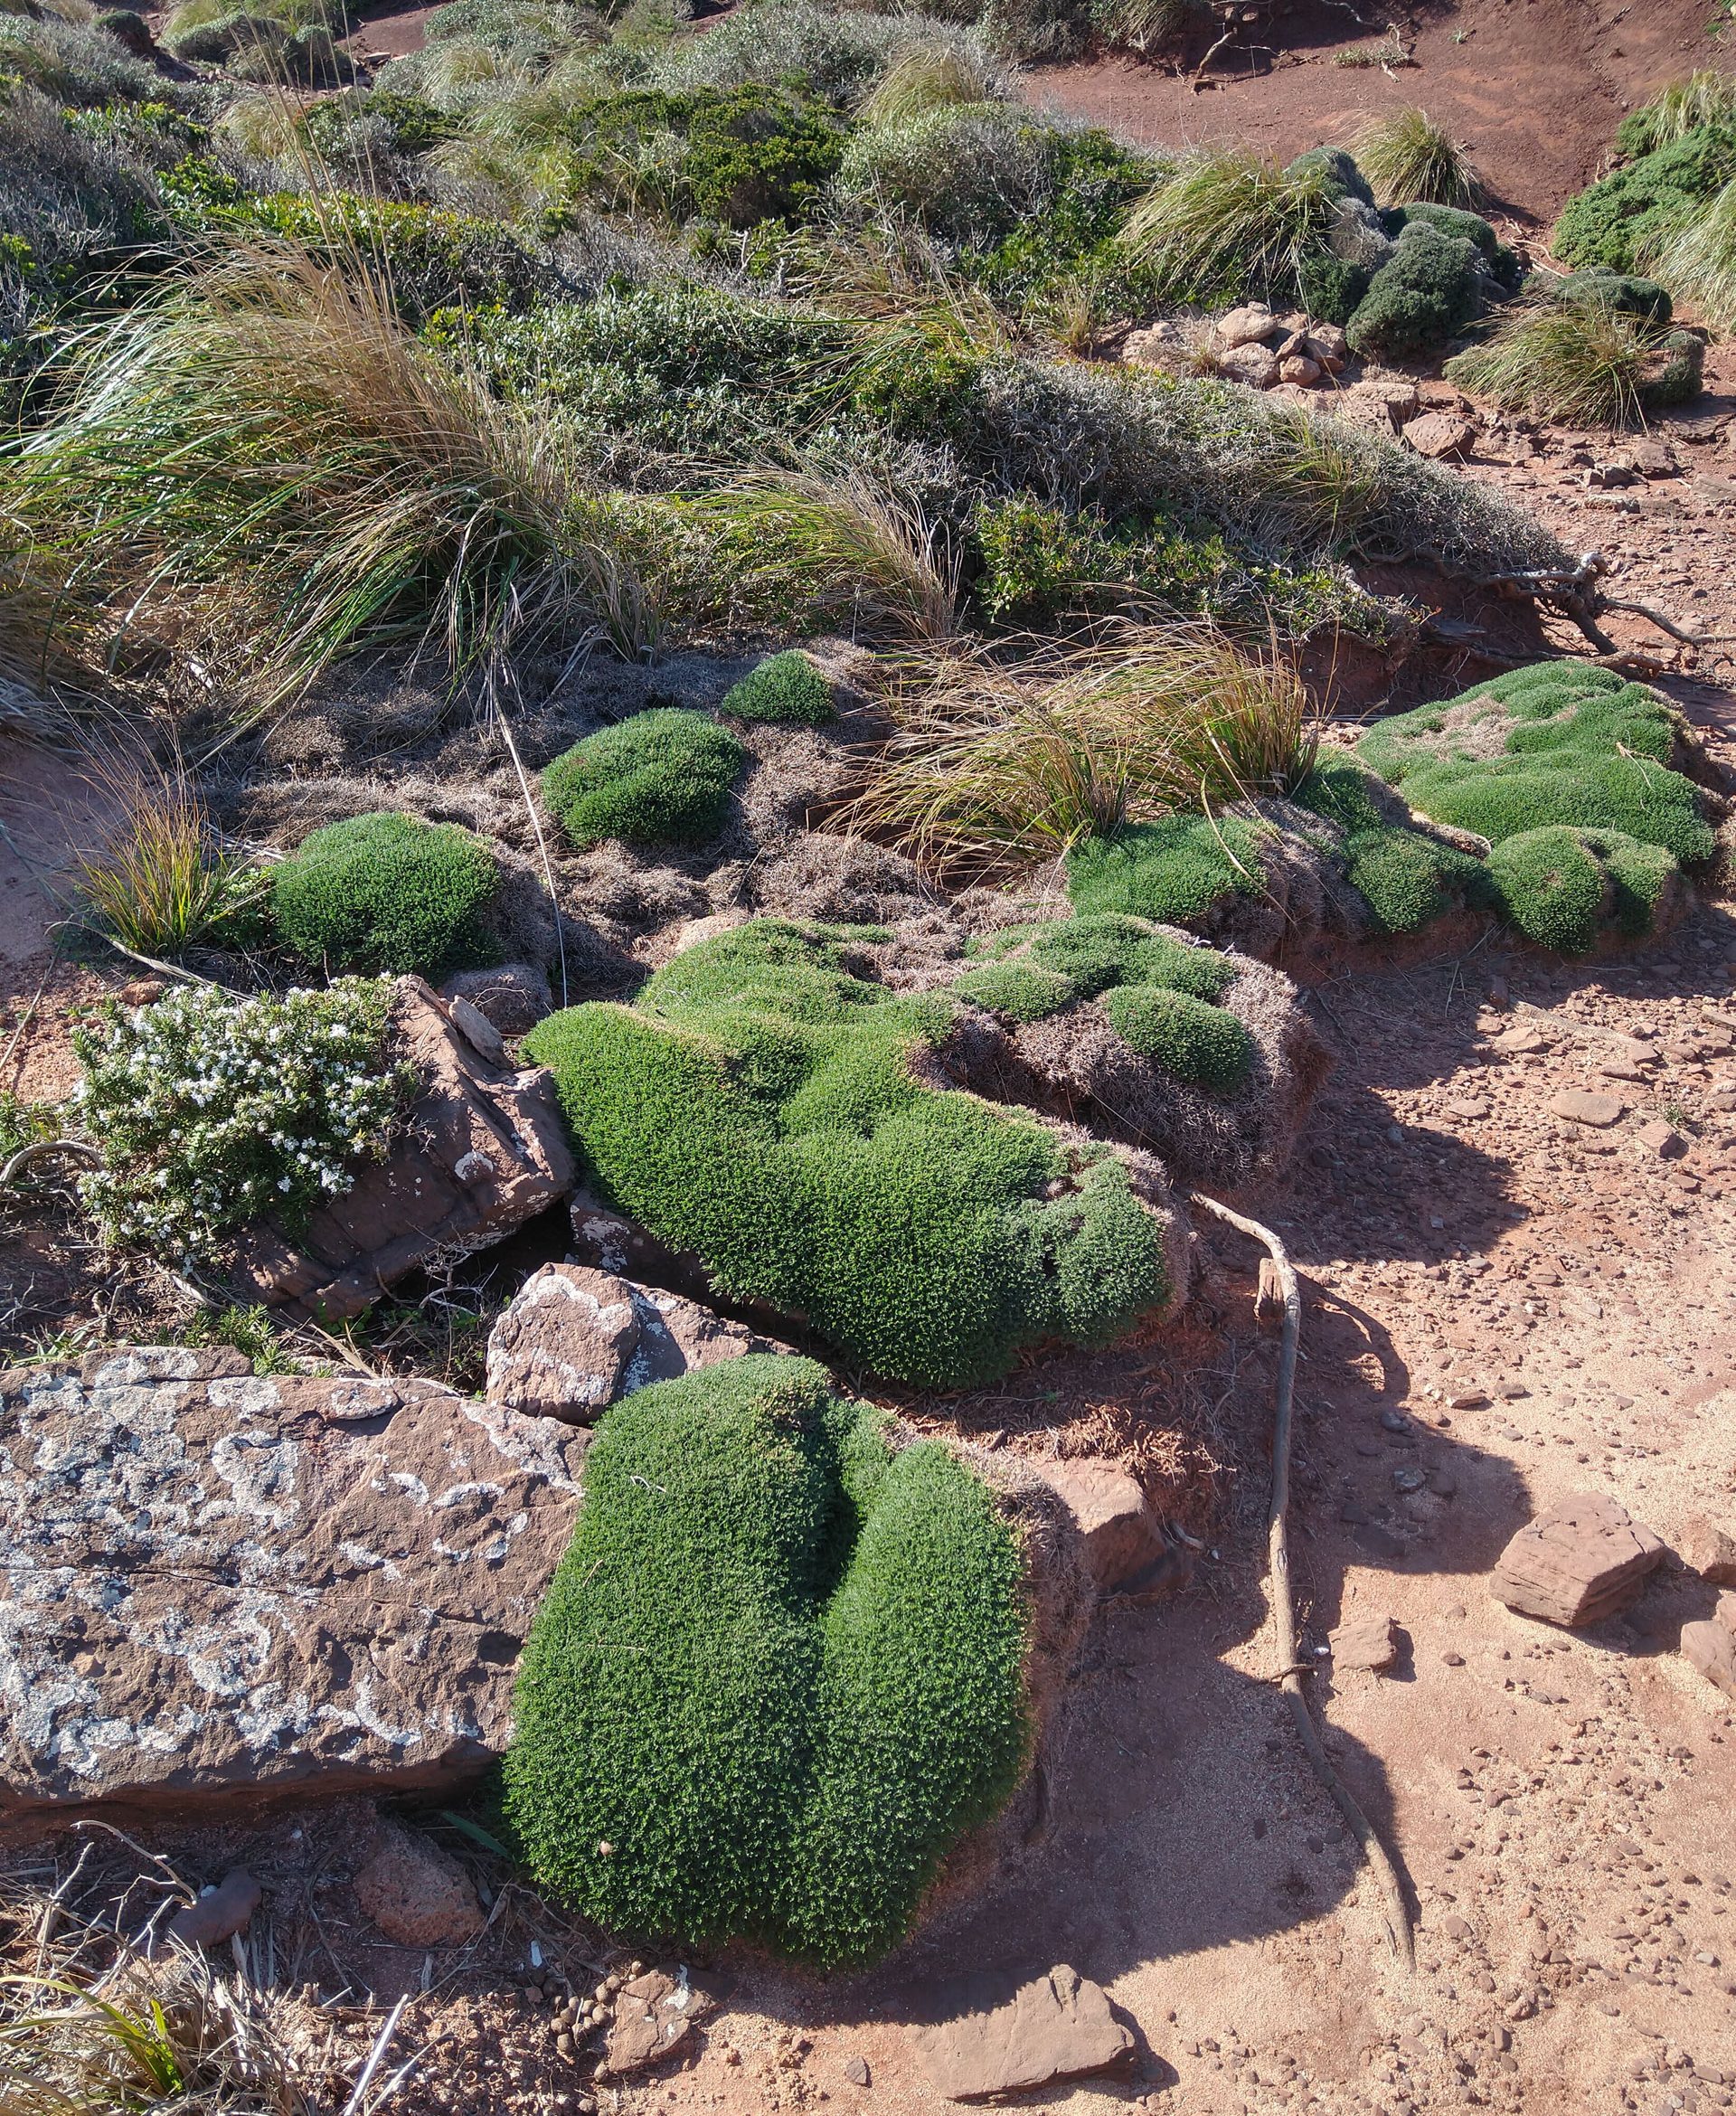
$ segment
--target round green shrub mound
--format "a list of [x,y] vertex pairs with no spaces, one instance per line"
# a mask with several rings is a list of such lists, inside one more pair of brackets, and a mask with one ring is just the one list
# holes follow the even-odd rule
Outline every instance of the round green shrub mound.
[[1071,1003],[1078,992],[1071,978],[1030,962],[984,962],[966,971],[949,988],[958,996],[985,1009],[1007,1015],[1018,1023],[1030,1023],[1048,1017]]
[[681,708],[656,708],[585,738],[545,769],[541,778],[544,798],[574,845],[583,849],[611,837],[643,845],[702,845],[715,837],[728,821],[731,789],[748,755],[741,741],[702,713]]
[[989,1493],[937,1441],[891,1451],[879,1412],[831,1394],[823,1370],[807,1360],[749,1356],[640,1391],[606,1413],[586,1460],[585,1496],[573,1537],[533,1628],[517,1683],[514,1738],[503,1762],[506,1814],[536,1883],[608,1929],[705,1946],[745,1937],[824,1965],[869,1960],[899,1943],[948,1848],[1001,1807],[1018,1780],[1028,1741],[1022,1671],[1025,1629],[1019,1552]]
[[1253,1042],[1241,1022],[1229,1011],[1170,987],[1136,985],[1113,987],[1103,995],[1102,1004],[1115,1031],[1139,1054],[1159,1064],[1184,1084],[1229,1093],[1246,1084],[1256,1055]]
[[1260,846],[1266,832],[1239,819],[1176,815],[1127,827],[1112,839],[1092,838],[1077,846],[1067,857],[1068,892],[1078,912],[1126,912],[1157,922],[1185,925],[1204,918],[1230,894],[1260,895],[1265,885]]
[[755,723],[821,726],[835,719],[830,686],[807,657],[794,648],[768,657],[725,694],[721,710],[739,719]]
[[1345,328],[1349,345],[1359,355],[1399,362],[1437,351],[1477,314],[1481,305],[1482,279],[1477,243],[1444,232],[1420,218],[1405,225],[1391,260],[1373,273],[1366,291]]
[[1618,312],[1634,315],[1661,325],[1668,325],[1673,319],[1673,302],[1667,290],[1655,280],[1596,266],[1571,271],[1555,283],[1554,291],[1560,298],[1600,301]]
[[1388,935],[1419,932],[1477,893],[1484,868],[1476,856],[1414,830],[1382,826],[1352,835],[1346,842],[1346,876],[1368,905],[1376,930]]
[[1550,827],[1517,834],[1495,847],[1488,863],[1491,880],[1505,914],[1529,940],[1563,953],[1582,954],[1593,949],[1609,902],[1606,870],[1580,831],[1563,827]]
[[484,839],[456,825],[435,825],[404,813],[380,811],[317,828],[273,874],[272,902],[278,926],[288,943],[307,961],[370,974],[418,974],[431,979],[486,958],[491,940],[486,912],[499,879],[495,855]]
[[1566,203],[1551,239],[1554,253],[1571,267],[1603,266],[1618,273],[1631,273],[1639,259],[1692,217],[1736,176],[1736,125],[1714,123],[1694,128],[1592,184]]
[[684,951],[650,979],[632,1006],[589,1004],[546,1017],[524,1045],[536,1063],[550,1065],[571,1130],[606,1197],[671,1246],[696,1254],[722,1294],[793,1312],[860,1365],[896,1379],[945,1388],[997,1376],[1024,1346],[1051,1335],[1080,1344],[1106,1343],[1172,1295],[1159,1223],[1133,1193],[1125,1167],[1107,1148],[1065,1142],[1031,1119],[920,1081],[914,1065],[951,1031],[958,1007],[948,994],[899,994],[847,973],[838,930],[758,920]]

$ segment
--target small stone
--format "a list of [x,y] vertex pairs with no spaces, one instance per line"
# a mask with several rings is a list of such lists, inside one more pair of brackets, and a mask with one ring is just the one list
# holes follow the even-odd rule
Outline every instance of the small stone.
[[1551,1098],[1549,1107],[1552,1112],[1563,1119],[1599,1129],[1607,1128],[1618,1122],[1625,1112],[1626,1105],[1615,1096],[1585,1090],[1569,1088],[1559,1091]]
[[1422,1490],[1428,1482],[1428,1471],[1413,1464],[1405,1466],[1393,1472],[1392,1481],[1397,1490],[1408,1496]]
[[1635,1135],[1639,1144],[1649,1153],[1664,1158],[1678,1157],[1685,1149],[1685,1142],[1673,1126],[1662,1119],[1653,1119],[1637,1127]]
[[1491,1401],[1489,1395],[1482,1390],[1469,1390],[1448,1396],[1447,1400],[1448,1409],[1466,1410],[1486,1408]]
[[1441,1655],[1442,1664],[1449,1667],[1458,1668],[1466,1666],[1464,1657],[1456,1651],[1448,1650]]
[[1250,343],[1233,345],[1218,355],[1218,371],[1226,377],[1257,390],[1269,389],[1279,380],[1279,368],[1277,357],[1263,345]]
[[1064,1964],[1015,1989],[1004,1979],[986,1975],[963,1979],[940,1996],[941,2005],[958,2008],[939,2023],[913,2031],[917,2054],[934,2087],[952,2100],[970,2100],[1019,2092],[1122,2066],[1133,2057],[1137,2040],[1113,2013],[1106,1992]]
[[1535,1518],[1511,1538],[1490,1580],[1494,1595],[1516,1611],[1569,1628],[1580,1628],[1600,1621],[1628,1603],[1662,1557],[1664,1544],[1610,1496],[1587,1495],[1568,1498]]
[[852,2055],[844,2061],[841,2069],[843,2076],[846,2082],[859,2088],[867,2088],[871,2083],[871,2070],[865,2060],[858,2055]]
[[1429,411],[1403,425],[1401,437],[1404,443],[1422,456],[1435,460],[1460,457],[1470,449],[1477,431],[1470,420],[1444,411]]
[[1393,1666],[1399,1654],[1396,1621],[1388,1614],[1369,1614],[1350,1619],[1330,1634],[1330,1648],[1335,1671],[1358,1669],[1381,1673]]
[[1736,1630],[1715,1618],[1691,1622],[1683,1627],[1679,1645],[1684,1657],[1697,1672],[1732,1700],[1736,1702]]
[[458,1862],[426,1837],[395,1824],[382,1824],[380,1847],[354,1877],[354,1892],[363,1912],[384,1936],[402,1945],[424,1948],[459,1944],[475,1936],[483,1922],[483,1913],[472,1882]]
[[1689,1516],[1675,1548],[1683,1563],[1709,1583],[1736,1589],[1736,1536],[1702,1514]]
[[506,1056],[504,1038],[500,1031],[471,1000],[461,996],[448,1001],[448,1014],[453,1025],[480,1055],[495,1063],[504,1063]]
[[204,1891],[194,1903],[178,1911],[166,1928],[166,1938],[191,1947],[215,1946],[245,1931],[263,1895],[260,1883],[246,1870],[236,1869],[226,1875],[222,1883]]
[[1321,380],[1324,371],[1320,364],[1307,354],[1297,353],[1281,358],[1278,363],[1278,377],[1282,382],[1304,387],[1310,386]]
[[1227,312],[1214,326],[1214,335],[1219,345],[1226,351],[1260,344],[1278,336],[1281,327],[1279,321],[1269,310],[1259,304],[1248,304]]
[[120,987],[117,997],[120,1005],[133,1008],[148,1006],[162,997],[166,989],[165,980],[159,978],[146,978],[133,980]]
[[1061,1495],[1079,1528],[1086,1568],[1100,1594],[1144,1596],[1182,1584],[1186,1567],[1175,1564],[1164,1535],[1162,1524],[1135,1477],[1116,1464],[1090,1458],[1068,1458],[1044,1464],[1043,1474]]

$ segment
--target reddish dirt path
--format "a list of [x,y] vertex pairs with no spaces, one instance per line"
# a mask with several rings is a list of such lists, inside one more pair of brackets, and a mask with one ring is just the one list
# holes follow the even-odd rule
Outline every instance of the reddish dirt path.
[[1033,71],[1028,90],[1036,103],[1103,124],[1136,144],[1176,147],[1203,143],[1252,144],[1288,156],[1314,145],[1347,138],[1366,115],[1419,103],[1467,142],[1504,206],[1540,221],[1548,221],[1608,155],[1620,115],[1663,84],[1724,56],[1705,32],[1710,7],[1697,0],[1476,0],[1402,13],[1397,17],[1417,63],[1390,74],[1376,67],[1349,68],[1335,62],[1338,52],[1382,40],[1387,10],[1367,10],[1368,32],[1359,31],[1343,6],[1302,0],[1276,28],[1273,49],[1250,69],[1196,96],[1186,80],[1126,59]]

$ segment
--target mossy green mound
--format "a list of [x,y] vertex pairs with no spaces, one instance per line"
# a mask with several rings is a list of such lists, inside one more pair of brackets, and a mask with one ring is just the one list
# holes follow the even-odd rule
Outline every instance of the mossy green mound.
[[1234,1015],[1180,990],[1160,986],[1128,985],[1111,988],[1103,996],[1104,1009],[1116,1031],[1137,1053],[1156,1063],[1184,1084],[1221,1092],[1232,1092],[1247,1082],[1252,1068],[1256,1048],[1246,1028]]
[[506,1810],[535,1881],[604,1928],[703,1946],[747,1937],[824,1965],[869,1960],[899,1942],[942,1857],[963,1831],[992,1817],[1016,1784],[1026,1746],[1021,1554],[990,1494],[937,1441],[891,1451],[878,1411],[833,1395],[822,1369],[805,1360],[750,1356],[639,1392],[607,1413],[586,1460],[585,1497],[573,1537],[528,1640],[516,1689],[516,1734],[504,1762]]
[[1074,848],[1067,858],[1068,891],[1076,910],[1082,913],[1124,912],[1157,922],[1186,925],[1203,919],[1230,895],[1259,896],[1265,887],[1260,849],[1268,830],[1241,819],[1177,815],[1127,827],[1113,838],[1091,838]]
[[1235,964],[1215,949],[1187,945],[1140,919],[1122,914],[1083,915],[1068,920],[1014,927],[973,945],[979,960],[949,987],[955,993],[1024,1025],[1048,1017],[1072,1005],[1100,996],[1109,1023],[1135,1052],[1164,1068],[1184,1085],[1231,1092],[1246,1083],[1255,1059],[1254,1043],[1239,1019],[1218,1004],[1238,975]]
[[610,837],[638,845],[702,845],[717,836],[728,821],[731,791],[748,754],[739,739],[700,713],[680,708],[655,708],[586,738],[544,769],[541,778],[544,798],[573,844],[583,849]]
[[313,832],[298,849],[272,871],[272,906],[283,938],[306,960],[336,970],[437,978],[485,958],[491,943],[486,911],[499,882],[495,856],[484,840],[457,825],[434,825],[406,813],[381,812],[331,824]]
[[1415,933],[1485,893],[1482,864],[1476,857],[1424,833],[1387,820],[1373,789],[1381,784],[1374,773],[1344,752],[1323,751],[1316,768],[1292,796],[1297,804],[1339,826],[1345,834],[1343,849],[1344,873],[1366,903],[1373,930],[1383,935]]
[[754,723],[820,726],[835,719],[830,686],[807,657],[796,649],[770,656],[726,694],[721,709],[734,717]]
[[1356,755],[1402,792],[1411,808],[1437,822],[1471,830],[1496,844],[1519,834],[1554,825],[1616,832],[1665,849],[1688,866],[1711,859],[1715,843],[1693,782],[1669,767],[1681,736],[1679,718],[1660,694],[1606,670],[1555,660],[1498,677],[1445,704],[1421,708],[1377,723],[1356,743]]
[[1491,883],[1501,910],[1529,940],[1565,954],[1589,954],[1607,934],[1631,939],[1651,931],[1681,870],[1668,851],[1620,834],[1553,826],[1515,835],[1495,846],[1487,864]]
[[1003,1372],[1023,1346],[1048,1335],[1087,1345],[1107,1342],[1172,1294],[1158,1220],[1136,1199],[1124,1165],[1105,1148],[1068,1146],[1035,1121],[916,1080],[912,1063],[948,1034],[958,1009],[947,995],[898,995],[848,973],[836,931],[760,920],[685,950],[650,980],[632,1006],[597,1004],[566,1010],[537,1025],[524,1048],[553,1072],[562,1109],[585,1158],[611,1201],[673,1247],[696,1253],[722,1293],[797,1314],[854,1362],[893,1378],[936,1386],[959,1385]]

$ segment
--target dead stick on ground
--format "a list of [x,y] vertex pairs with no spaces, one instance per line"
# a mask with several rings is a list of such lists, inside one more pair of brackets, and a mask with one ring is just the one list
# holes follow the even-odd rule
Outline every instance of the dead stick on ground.
[[1414,1944],[1410,1917],[1398,1868],[1380,1837],[1329,1760],[1309,1709],[1297,1651],[1287,1526],[1291,1420],[1301,1316],[1300,1284],[1283,1244],[1271,1230],[1196,1191],[1192,1203],[1264,1245],[1272,1261],[1283,1292],[1284,1318],[1274,1419],[1272,1478],[1269,1516],[1269,1556],[1279,1672],[1297,1730],[1316,1776],[1333,1798],[1358,1841],[1384,1894],[1386,1919],[1394,1950],[1408,1967],[1414,1967]]

